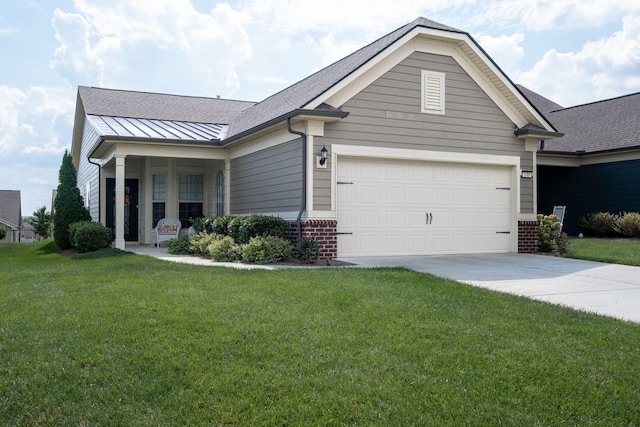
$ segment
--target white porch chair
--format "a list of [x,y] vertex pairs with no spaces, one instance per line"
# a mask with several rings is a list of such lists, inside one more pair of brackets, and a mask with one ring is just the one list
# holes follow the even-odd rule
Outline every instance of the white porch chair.
[[160,248],[160,243],[164,241],[168,241],[179,236],[179,232],[181,227],[181,223],[179,219],[173,218],[161,218],[158,222],[155,228],[156,236],[156,246]]

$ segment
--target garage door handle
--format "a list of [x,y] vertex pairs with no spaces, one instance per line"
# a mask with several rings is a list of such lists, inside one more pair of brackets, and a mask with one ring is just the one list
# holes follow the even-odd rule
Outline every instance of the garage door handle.
[[426,214],[426,225],[430,225],[432,222],[433,217],[431,212],[430,214],[429,212],[427,213]]

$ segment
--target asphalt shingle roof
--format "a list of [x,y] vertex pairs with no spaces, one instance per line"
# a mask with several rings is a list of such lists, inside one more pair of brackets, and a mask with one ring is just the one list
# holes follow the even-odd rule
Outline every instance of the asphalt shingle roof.
[[564,136],[560,138],[546,141],[542,152],[589,153],[636,148],[640,148],[640,93],[628,95],[577,106],[562,109],[545,113],[549,119]]
[[218,124],[228,124],[244,110],[254,105],[254,102],[241,101],[213,98],[174,95],[166,94],[108,89],[80,86],[78,92],[87,115],[112,116],[142,119],[170,120],[175,121]]
[[238,135],[271,120],[303,107],[318,97],[355,71],[402,37],[416,27],[423,27],[466,34],[460,30],[421,17],[388,34],[342,59],[283,90],[267,98],[241,113],[230,125],[229,136]]
[[556,110],[563,109],[564,107],[549,99],[517,83],[516,86],[521,93],[525,95],[532,104],[542,113],[546,115],[546,113]]

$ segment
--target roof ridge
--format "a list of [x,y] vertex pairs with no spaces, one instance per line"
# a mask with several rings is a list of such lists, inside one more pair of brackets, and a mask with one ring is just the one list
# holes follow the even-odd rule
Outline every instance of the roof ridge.
[[184,98],[199,99],[226,101],[236,102],[251,103],[256,104],[256,101],[251,101],[235,99],[216,97],[210,97],[198,95],[189,95],[169,93],[147,91],[137,90],[121,89],[79,85],[78,88],[107,91],[114,92],[121,92],[141,94],[152,95],[167,96]]
[[614,97],[601,100],[594,101],[582,104],[580,104],[568,107],[561,109],[550,111],[551,112],[558,112],[573,109],[587,106],[591,105],[604,103],[621,99],[633,96],[640,95],[640,92],[633,92],[635,93],[626,94]]

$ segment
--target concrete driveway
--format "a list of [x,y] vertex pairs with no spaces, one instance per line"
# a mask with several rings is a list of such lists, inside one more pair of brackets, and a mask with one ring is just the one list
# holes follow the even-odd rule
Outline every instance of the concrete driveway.
[[517,254],[475,254],[471,255],[382,257],[340,258],[341,260],[368,267],[401,267],[452,279],[467,284],[519,295],[539,300],[640,323],[640,267],[625,266],[539,255]]

